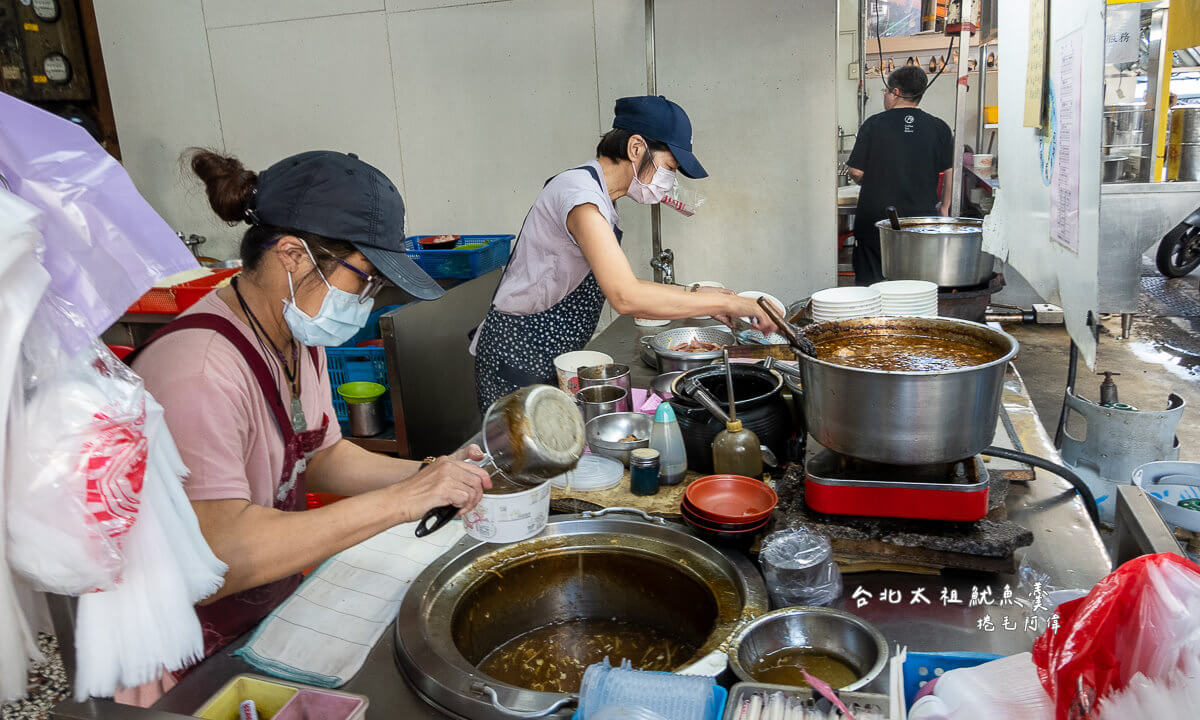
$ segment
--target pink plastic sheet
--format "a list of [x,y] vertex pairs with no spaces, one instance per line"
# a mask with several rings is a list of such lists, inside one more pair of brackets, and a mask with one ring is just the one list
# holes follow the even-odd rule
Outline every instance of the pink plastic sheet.
[[160,278],[198,266],[194,257],[138,192],[125,170],[81,127],[0,92],[0,170],[15,194],[44,211],[38,223],[46,241],[42,262],[52,279],[39,316],[54,327],[68,353],[76,352],[97,337]]

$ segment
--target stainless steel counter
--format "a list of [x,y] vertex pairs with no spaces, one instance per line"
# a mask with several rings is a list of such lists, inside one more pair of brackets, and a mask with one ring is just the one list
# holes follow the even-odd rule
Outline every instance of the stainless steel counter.
[[[916,651],[955,650],[1009,654],[1028,650],[1039,631],[1026,630],[1024,616],[1032,611],[1016,576],[960,572],[937,575],[916,575],[898,572],[869,572],[845,576],[844,607],[876,624],[892,644],[901,643]],[[1033,531],[1035,543],[1019,552],[1020,560],[1044,574],[1052,589],[1089,588],[1109,571],[1110,561],[1079,500],[1063,481],[1038,469],[1036,480],[1025,486],[1013,485],[1007,498],[1008,517]],[[193,712],[234,674],[255,671],[242,661],[223,653],[204,662],[149,711],[126,708],[107,701],[63,705],[55,712],[59,717],[168,720],[170,713],[185,715]],[[421,701],[394,668],[392,633],[389,629],[371,652],[362,670],[343,690],[370,696],[367,720],[447,717]],[[1020,379],[1014,371],[1007,380],[1003,400],[1020,445],[1026,451],[1052,459],[1058,458]],[[630,365],[634,384],[643,388],[656,373],[638,360],[638,338],[662,328],[637,328],[631,318],[620,318],[588,345]],[[1000,602],[1006,584],[1026,605],[969,607],[973,589],[990,588],[993,602]],[[942,590],[956,592],[961,604],[942,604]],[[920,590],[929,603],[912,604],[914,594]],[[871,691],[883,691],[886,677],[872,686]],[[994,630],[979,629],[986,615]],[[864,592],[871,594],[864,607],[858,606]],[[1016,627],[1005,630],[1004,616]]]

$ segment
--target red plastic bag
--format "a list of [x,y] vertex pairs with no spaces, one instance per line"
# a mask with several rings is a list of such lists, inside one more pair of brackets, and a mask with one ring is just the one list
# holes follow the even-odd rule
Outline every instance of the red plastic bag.
[[1043,686],[1055,702],[1057,720],[1074,720],[1091,716],[1099,700],[1124,689],[1138,672],[1153,680],[1188,666],[1186,658],[1200,656],[1200,566],[1174,554],[1155,554],[1131,560],[1101,580],[1086,597],[1058,606],[1059,629],[1046,631],[1033,645],[1033,656]]

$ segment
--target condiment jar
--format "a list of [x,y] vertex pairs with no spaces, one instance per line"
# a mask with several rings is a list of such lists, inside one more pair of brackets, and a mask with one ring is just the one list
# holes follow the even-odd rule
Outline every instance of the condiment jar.
[[630,462],[631,492],[636,495],[643,496],[656,494],[659,489],[660,455],[658,451],[650,448],[641,448],[631,451]]

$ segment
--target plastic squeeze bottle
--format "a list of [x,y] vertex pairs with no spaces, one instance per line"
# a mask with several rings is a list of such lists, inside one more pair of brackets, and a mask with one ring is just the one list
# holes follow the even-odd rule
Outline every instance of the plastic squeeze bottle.
[[658,451],[660,458],[659,476],[661,485],[676,485],[683,481],[687,468],[687,459],[681,431],[677,422],[674,410],[669,402],[664,402],[656,409],[649,447]]

